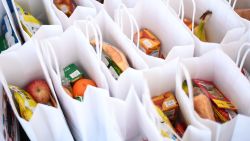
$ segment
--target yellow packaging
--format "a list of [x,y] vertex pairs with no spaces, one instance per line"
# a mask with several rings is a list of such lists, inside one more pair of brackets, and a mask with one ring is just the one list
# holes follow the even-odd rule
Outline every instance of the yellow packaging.
[[14,96],[15,100],[18,105],[21,117],[28,121],[31,119],[33,112],[34,111],[37,104],[35,100],[31,97],[29,93],[28,93],[22,89],[16,86],[10,85],[9,84],[9,88]]
[[15,4],[17,8],[18,13],[20,20],[22,26],[24,30],[30,37],[35,34],[35,33],[41,26],[41,22],[33,16],[28,12],[24,11],[22,7],[17,3],[15,1]]
[[161,119],[160,123],[158,123],[158,127],[160,130],[162,136],[166,138],[166,137],[171,139],[175,141],[178,141],[177,137],[173,134],[171,130],[170,131],[168,127],[170,127],[174,132],[174,129],[170,121],[167,116],[165,116],[163,112],[156,106],[155,105],[156,110],[159,115]]

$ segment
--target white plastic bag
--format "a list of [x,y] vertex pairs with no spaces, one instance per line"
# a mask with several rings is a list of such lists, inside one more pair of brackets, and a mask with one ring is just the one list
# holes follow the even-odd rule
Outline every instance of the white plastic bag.
[[[120,26],[122,30],[133,43],[133,37],[135,32],[138,32],[139,29],[146,28],[153,32],[161,42],[161,52],[165,59],[165,60],[169,60],[173,59],[177,57],[184,57],[184,58],[193,56],[194,48],[194,42],[192,36],[185,29],[180,21],[174,16],[173,16],[169,10],[165,8],[164,4],[160,1],[156,0],[157,1],[143,0],[132,1],[126,0],[117,0],[119,1],[111,0],[107,0],[103,3],[105,8],[111,16]],[[139,48],[139,44],[137,44],[136,51],[142,56],[149,66],[154,66],[158,64],[161,64],[161,60],[147,55],[137,48]],[[152,63],[154,62],[160,62],[158,63]]]
[[[95,91],[97,90],[103,93],[108,93],[103,90],[99,89],[93,89],[93,87],[89,87],[86,92],[86,102],[92,102],[88,108],[93,116],[100,117],[95,122],[99,123],[99,128],[95,127],[97,131],[88,134],[89,137],[96,137],[90,140],[105,140],[109,141],[113,140],[128,141],[137,141],[141,140],[158,141],[162,140],[160,135],[153,123],[149,118],[143,106],[138,98],[136,93],[133,87],[129,88],[127,96],[125,100],[121,100],[107,96],[108,94],[104,95],[100,95]],[[100,131],[102,136],[96,136],[96,132],[99,135]],[[90,109],[95,109],[95,113],[94,111]],[[100,125],[101,127],[102,130],[100,130]]]
[[[225,1],[211,0],[210,1],[204,0],[194,0],[193,2],[190,0],[183,0],[184,6],[184,11],[182,17],[186,17],[192,20],[194,15],[194,22],[198,23],[199,19],[202,14],[208,10],[212,11],[212,15],[211,17],[206,24],[205,27],[207,39],[210,43],[201,43],[201,42],[198,38],[193,35],[195,37],[196,41],[195,56],[199,56],[213,49],[218,48],[218,45],[217,45],[213,43],[218,43],[222,45],[226,45],[229,48],[233,48],[233,42],[237,42],[245,33],[247,29],[245,23],[241,21],[239,16],[231,9],[230,5],[224,2]],[[169,0],[169,5],[178,13],[179,9],[180,1]],[[189,30],[188,27],[187,30]],[[202,45],[205,44],[204,46]]]
[[[43,25],[61,25],[61,24],[54,11],[53,11],[51,6],[49,2],[51,0],[34,0],[30,1],[22,0],[11,0],[14,8],[15,14],[15,15],[17,18],[18,25],[20,29],[22,35],[25,41],[27,41],[31,38],[25,30],[20,21],[20,17],[17,10],[17,6],[15,5],[15,1],[16,2],[22,7],[24,11],[28,12],[36,18],[41,22],[42,26],[39,28],[43,27]],[[47,26],[49,27],[53,29],[53,27]],[[38,29],[38,31],[40,30],[42,29]]]
[[[249,127],[244,126],[244,124],[248,124],[250,121],[250,111],[248,107],[250,98],[250,84],[248,81],[239,70],[231,59],[220,50],[216,49],[203,55],[200,57],[189,59],[183,59],[182,62],[187,68],[190,74],[192,79],[199,79],[203,80],[212,81],[217,87],[238,109],[238,114],[234,119],[222,124],[206,119],[202,119],[196,114],[197,120],[209,128],[212,132],[212,140],[220,140],[218,141],[225,140],[235,139],[238,137],[242,140],[249,140],[250,137],[248,133],[243,132],[239,132],[238,129],[249,131]],[[192,100],[188,104],[193,105]],[[187,94],[182,96],[187,98]]]
[[[31,41],[26,43],[23,47],[15,50],[15,52],[9,52],[1,55],[0,57],[2,61],[0,62],[1,70],[1,82],[7,95],[15,115],[25,131],[30,139],[35,141],[44,140],[53,141],[58,140],[56,141],[63,140],[74,140],[70,132],[67,124],[58,101],[50,78],[45,65],[42,60],[42,56],[38,49],[38,47],[35,41],[31,40]],[[31,81],[35,79],[42,79],[46,80],[50,88],[52,95],[57,103],[57,107],[54,107],[42,104],[38,104],[36,108],[30,121],[26,121],[25,119],[21,118],[18,112],[18,108],[15,104],[14,98],[9,88],[8,87],[8,83],[22,88],[28,84]]]
[[[93,23],[95,26],[99,26],[102,35],[98,34],[103,37],[103,41],[109,43],[123,52],[127,59],[129,63],[130,67],[132,67],[136,69],[147,69],[148,67],[146,63],[143,60],[134,50],[129,50],[130,46],[134,46],[124,34],[122,34],[117,25],[116,25],[105,11],[103,8],[91,21],[87,20],[88,21],[79,21],[75,22],[75,26],[77,26],[86,36],[87,34],[90,40],[91,39],[95,33],[93,29],[91,30],[92,29],[87,27],[88,31],[86,31],[86,27],[89,23]],[[115,79],[112,75],[109,70],[103,62],[102,61],[100,65],[102,69],[102,70],[106,77],[109,85],[110,91],[112,96],[119,98],[125,99],[128,92],[128,88],[133,84],[137,86],[142,90],[144,89],[140,85],[144,86],[143,85],[143,81],[139,81],[141,80],[141,78],[138,73],[138,78],[136,72],[130,68],[126,70],[120,75],[118,80]],[[100,52],[98,53],[97,51],[97,58],[100,59],[101,57]]]
[[204,140],[210,141],[211,139],[211,131],[200,123],[196,119],[193,113],[193,109],[189,104],[188,106],[189,101],[190,100],[185,97],[183,97],[183,93],[181,93],[182,87],[182,82],[177,81],[176,79],[178,63],[179,63],[178,59],[175,59],[162,66],[153,68],[148,70],[144,70],[142,71],[143,75],[147,82],[150,94],[150,96],[144,95],[143,99],[143,103],[148,113],[155,123],[157,123],[157,118],[158,114],[155,110],[154,105],[152,102],[151,98],[155,96],[158,96],[166,92],[172,91],[174,94],[178,103],[181,113],[187,125],[187,128],[182,138],[182,140]]
[[40,42],[41,48],[43,52],[43,56],[45,60],[48,67],[51,78],[55,88],[56,92],[66,116],[73,135],[76,140],[85,140],[86,134],[83,127],[87,125],[84,124],[84,117],[86,116],[84,113],[84,106],[85,106],[84,102],[80,102],[74,99],[67,95],[63,88],[61,78],[63,72],[63,68],[64,68],[73,63],[77,65],[79,69],[86,73],[89,78],[96,82],[97,86],[108,90],[108,85],[105,77],[101,70],[99,63],[101,63],[97,60],[96,55],[86,38],[78,29],[74,27],[69,27],[62,35],[46,39]]

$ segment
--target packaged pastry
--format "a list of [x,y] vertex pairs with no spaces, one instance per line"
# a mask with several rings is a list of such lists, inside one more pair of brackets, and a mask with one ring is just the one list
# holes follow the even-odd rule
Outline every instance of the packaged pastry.
[[[206,113],[207,113],[206,117],[212,120],[213,120],[211,112],[211,106],[209,106],[209,102],[208,101],[204,96],[205,96],[210,100],[212,104],[212,108],[214,112],[215,119],[217,119],[217,121],[224,122],[225,122],[233,118],[237,115],[237,109],[235,105],[224,96],[212,82],[201,80],[195,79],[193,80],[194,86],[194,103],[196,100],[196,107],[202,108],[201,106],[207,105],[205,106],[207,107],[203,107],[203,114],[200,115],[201,117],[205,115],[203,115],[205,112],[205,108],[207,108]],[[205,95],[201,97],[195,99],[197,93],[201,93],[197,95],[199,96],[200,95]],[[200,114],[201,112],[200,113],[198,112]]]
[[[128,62],[124,54],[120,50],[113,46],[107,43],[103,42],[103,46],[102,47],[103,51],[102,60],[103,61],[110,71],[112,75],[115,79],[118,79],[121,73],[125,71],[129,66]],[[95,40],[91,40],[91,43],[95,48],[96,44]]]
[[[148,55],[150,55],[156,57],[161,57],[160,48],[161,50],[161,43],[159,39],[150,31],[148,29],[144,28],[145,29],[141,29],[139,35],[140,39],[139,37],[139,41],[140,49],[141,49]],[[137,40],[137,34],[139,33],[135,33],[134,38],[134,42],[136,45],[138,41]]]
[[69,18],[75,9],[76,7],[76,5],[73,0],[54,0],[54,4],[55,4],[57,8],[67,15]]
[[15,2],[15,3],[17,10],[21,25],[23,29],[30,37],[35,34],[37,30],[41,27],[41,22],[33,16],[28,12],[23,9],[19,4]]
[[30,120],[36,107],[37,103],[32,97],[29,93],[22,89],[18,87],[13,85],[9,85],[9,88],[11,91],[18,106],[17,106],[19,110],[21,117],[28,121]]
[[194,107],[196,111],[200,116],[201,117],[205,119],[209,119],[215,121],[215,118],[213,110],[211,103],[209,99],[206,95],[202,94],[197,94],[199,95],[194,96]]

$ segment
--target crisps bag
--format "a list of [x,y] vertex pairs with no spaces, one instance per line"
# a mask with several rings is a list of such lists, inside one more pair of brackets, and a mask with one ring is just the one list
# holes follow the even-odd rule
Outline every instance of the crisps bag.
[[[232,10],[230,6],[223,1],[211,0],[212,1],[198,0],[200,1],[195,0],[191,1],[183,0],[183,4],[182,9],[183,10],[182,15],[181,14],[182,19],[187,18],[191,20],[192,22],[192,28],[194,32],[194,23],[199,24],[200,20],[200,18],[205,12],[210,11],[211,13],[210,18],[207,19],[207,21],[204,26],[204,30],[198,32],[202,32],[205,31],[206,40],[209,41],[204,44],[195,36],[193,35],[196,40],[195,56],[199,56],[215,48],[216,48],[220,47],[217,44],[229,46],[226,48],[232,48],[234,47],[233,43],[238,41],[245,33],[247,28],[246,27],[245,23],[241,21],[238,15],[233,11]],[[182,1],[169,1],[169,5],[178,13],[181,2]],[[187,30],[189,30],[190,31],[191,30],[187,28]]]
[[[53,85],[46,67],[45,63],[43,62],[41,53],[39,52],[38,45],[35,40],[31,40],[21,47],[17,49],[13,52],[7,52],[1,55],[1,60],[2,60],[0,64],[1,68],[1,82],[5,91],[9,101],[12,109],[16,117],[31,141],[32,140],[36,141],[43,140],[53,141],[58,140],[74,140],[69,129],[61,108],[56,96]],[[36,86],[40,86],[44,88],[47,92],[46,97],[47,100],[41,101],[37,96],[32,90],[36,90]],[[41,102],[46,103],[42,104]]]
[[[86,117],[83,109],[85,105],[85,100],[84,96],[81,102],[75,99],[75,89],[77,90],[77,80],[73,80],[76,82],[71,82],[67,85],[67,81],[72,81],[68,79],[70,75],[71,76],[77,79],[88,79],[94,81],[97,87],[109,90],[108,89],[108,84],[104,75],[101,70],[99,61],[96,57],[96,54],[92,48],[89,44],[89,42],[86,38],[81,32],[81,31],[74,27],[70,27],[61,35],[54,37],[46,39],[40,42],[42,53],[47,66],[59,100],[61,105],[64,110],[65,114],[73,135],[76,140],[85,140],[86,132],[83,127],[86,126],[82,117]],[[81,72],[82,73],[81,78],[77,78]],[[68,95],[67,90],[70,90],[71,95]],[[78,68],[79,69],[75,69],[74,66]],[[68,77],[68,72],[70,72]]]
[[[207,53],[201,56],[190,59],[183,59],[182,62],[187,69],[193,82],[193,87],[188,86],[188,90],[193,88],[193,92],[188,92],[188,96],[184,91],[181,86],[179,91],[183,98],[189,99],[189,105],[194,106],[195,97],[194,93],[201,93],[197,90],[197,86],[202,86],[208,90],[208,93],[203,91],[202,93],[210,97],[213,91],[214,90],[210,90],[211,84],[212,82],[217,89],[218,89],[216,93],[220,92],[226,98],[220,99],[223,104],[227,101],[237,108],[238,114],[233,115],[229,115],[229,119],[222,123],[215,121],[221,120],[227,116],[227,114],[223,115],[223,117],[218,117],[224,112],[220,110],[219,113],[211,112],[215,115],[216,120],[201,118],[196,109],[194,115],[197,121],[201,123],[210,129],[212,133],[212,140],[249,140],[250,137],[248,133],[242,131],[248,131],[249,129],[248,125],[250,121],[249,114],[248,102],[250,98],[249,92],[250,90],[250,84],[248,81],[239,70],[231,59],[220,50],[216,49],[215,50]],[[213,100],[212,104],[214,112],[219,110],[214,104],[219,104]],[[181,83],[186,79],[182,78]],[[196,103],[200,101],[196,99]],[[203,84],[205,80],[207,82]],[[225,104],[226,107],[229,104]],[[240,132],[238,129],[242,129]],[[196,79],[196,81],[193,80]]]
[[95,48],[97,52],[97,58],[102,61],[100,65],[105,76],[108,82],[110,90],[112,96],[123,99],[126,98],[127,92],[131,84],[138,86],[143,90],[143,87],[139,86],[144,82],[140,81],[141,77],[139,75],[137,80],[137,74],[130,68],[139,69],[144,69],[148,68],[147,64],[144,61],[134,50],[130,50],[129,47],[133,45],[125,35],[121,33],[117,25],[116,25],[105,11],[103,8],[94,18],[87,18],[90,20],[80,21],[76,21],[75,26],[79,28],[86,35],[87,39],[91,42],[93,51]]
[[[169,60],[173,59],[177,57],[192,57],[194,50],[194,41],[191,35],[185,29],[180,21],[174,16],[173,16],[169,10],[165,8],[164,4],[160,1],[155,1],[145,0],[147,1],[139,0],[135,1],[123,0],[116,1],[112,0],[106,0],[104,3],[104,7],[108,12],[109,14],[119,26],[123,32],[131,41],[135,43],[136,48],[134,48],[142,58],[146,61],[149,66],[154,66],[161,65],[163,61],[161,60]],[[150,40],[146,38],[151,36],[156,36]],[[145,30],[145,38],[143,35]],[[155,48],[159,46],[159,49]],[[164,59],[158,59],[163,57]],[[150,35],[148,32],[151,32]],[[147,32],[149,35],[146,35]]]

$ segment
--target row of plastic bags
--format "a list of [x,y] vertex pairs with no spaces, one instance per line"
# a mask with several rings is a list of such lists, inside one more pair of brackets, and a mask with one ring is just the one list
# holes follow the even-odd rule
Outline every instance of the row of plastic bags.
[[[71,17],[67,17],[51,3],[47,3],[57,15],[53,19],[58,18],[65,31],[60,30],[60,26],[44,26],[26,43],[21,47],[13,47],[0,55],[1,82],[10,102],[12,108],[18,120],[31,140],[150,140],[164,140],[156,126],[159,119],[150,98],[167,91],[174,91],[183,116],[188,126],[181,140],[249,140],[248,130],[250,123],[248,104],[250,100],[250,84],[237,66],[246,62],[242,67],[250,70],[250,59],[245,57],[249,51],[245,48],[249,39],[248,22],[241,19],[234,13],[229,5],[222,1],[195,1],[197,15],[202,13],[207,9],[212,9],[214,15],[208,23],[207,28],[209,40],[216,43],[207,43],[199,41],[179,19],[178,14],[174,13],[172,1],[166,5],[159,1],[142,0],[134,1],[119,1],[106,0],[103,6],[94,1],[86,3],[80,1],[76,4],[86,7],[78,6]],[[220,90],[237,106],[239,115],[230,121],[222,124],[200,118],[194,110],[192,97],[185,94],[182,88],[182,80],[190,80],[195,78],[213,81]],[[7,84],[14,84],[22,87],[28,82],[37,78],[46,79],[59,106],[55,108],[39,103],[31,120],[28,122],[21,118],[16,107],[11,93]],[[118,80],[114,79],[105,65],[101,62],[100,57],[89,43],[89,37],[93,37],[96,29],[91,29],[91,25],[98,26],[104,41],[110,43],[120,49],[126,56],[131,65],[129,69],[122,73]],[[80,102],[73,99],[66,94],[61,84],[60,69],[71,63],[75,63],[86,71],[89,77],[94,80],[99,88],[89,87],[84,95],[84,102]],[[146,55],[136,47],[131,34],[136,26],[152,29],[162,42],[162,48],[166,60],[156,58]],[[184,14],[189,13],[193,2],[184,0]],[[212,48],[220,48],[215,50],[207,52]],[[47,12],[47,17],[51,17],[51,13]],[[195,55],[200,57],[192,57]]]

